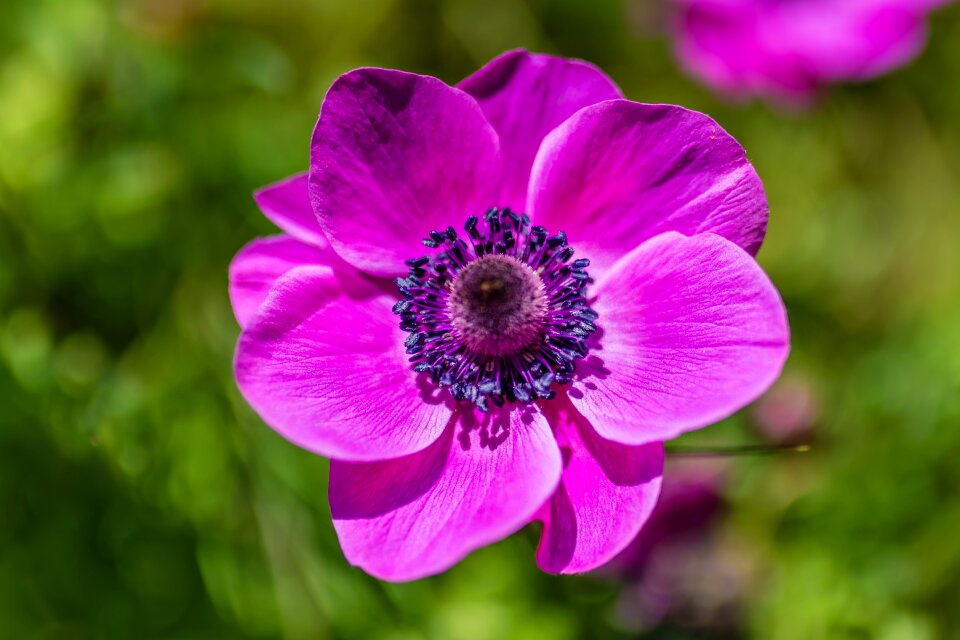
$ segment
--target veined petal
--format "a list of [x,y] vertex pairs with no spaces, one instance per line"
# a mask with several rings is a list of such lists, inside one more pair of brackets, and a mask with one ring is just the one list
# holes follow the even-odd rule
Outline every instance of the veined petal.
[[279,277],[296,267],[300,266],[324,263],[323,252],[318,248],[287,235],[280,235],[272,237],[256,239],[245,246],[237,253],[230,265],[229,272],[229,294],[234,313],[241,327],[245,326],[267,297],[270,289]]
[[547,136],[536,158],[531,177],[527,209],[538,225],[565,231],[580,255],[591,259],[591,274],[599,274],[644,240],[665,231],[678,231],[687,235],[709,232],[721,235],[754,254],[758,250],[765,232],[768,208],[762,184],[740,145],[713,120],[702,114],[676,106],[640,104],[624,100],[613,100],[582,109]]
[[425,450],[397,459],[363,463],[332,461],[330,472],[330,504],[336,530],[347,560],[375,576],[390,581],[407,581],[435,574],[452,566],[470,552],[509,535],[528,523],[541,505],[555,489],[562,469],[559,450],[544,417],[531,408],[505,408],[484,415],[471,411],[459,413],[436,442]]
[[577,376],[569,393],[572,402],[602,437],[630,445],[668,440],[726,417],[758,397],[778,377],[790,348],[786,313],[778,293],[756,262],[740,248],[712,233],[690,237],[668,232],[645,242],[618,262],[597,285],[594,308],[599,314],[600,335],[589,356],[578,365]]
[[404,348],[404,337],[390,308],[396,299],[354,273],[344,280],[327,266],[293,268],[275,284],[263,305],[242,333],[237,348],[235,371],[239,387],[250,404],[264,420],[287,440],[322,455],[348,460],[390,459],[423,449],[439,438],[451,417],[447,394],[440,392],[409,368]]
[[589,63],[542,54],[534,54],[521,50],[505,52],[457,85],[478,100],[487,119],[499,133],[504,163],[503,187],[495,204],[502,207],[509,206],[520,212],[524,209],[530,172],[536,153],[546,135],[581,108],[603,101],[623,97],[618,88],[603,72]]
[[498,137],[474,99],[463,91],[450,87],[436,78],[391,70],[366,68],[352,71],[338,78],[327,94],[312,138],[309,195],[323,231],[341,257],[359,269],[381,276],[402,275],[405,271],[404,260],[418,255],[423,248],[420,241],[431,231],[462,225],[469,215],[479,215],[494,204],[501,168]]

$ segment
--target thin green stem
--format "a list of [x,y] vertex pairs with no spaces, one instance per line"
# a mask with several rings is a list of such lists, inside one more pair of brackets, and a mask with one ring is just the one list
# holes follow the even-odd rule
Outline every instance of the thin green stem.
[[730,457],[744,455],[767,455],[787,453],[807,453],[813,448],[810,444],[784,444],[782,445],[750,445],[703,447],[693,447],[673,446],[666,449],[666,455],[676,457]]

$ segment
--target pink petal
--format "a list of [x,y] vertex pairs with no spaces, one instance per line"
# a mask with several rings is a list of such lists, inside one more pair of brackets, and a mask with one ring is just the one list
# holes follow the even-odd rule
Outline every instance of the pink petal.
[[559,397],[543,406],[555,431],[565,462],[561,485],[541,514],[545,526],[537,554],[538,563],[543,570],[553,573],[578,573],[592,570],[610,561],[633,540],[651,515],[659,497],[664,458],[662,444],[654,443],[637,446],[623,445],[600,437],[585,418],[575,412],[567,399]]
[[788,38],[816,75],[825,81],[852,80],[865,80],[888,72],[907,63],[917,56],[927,42],[926,13],[930,8],[926,2],[895,0],[876,0],[858,3],[846,3],[838,12],[833,2],[818,1],[802,11],[785,12],[763,26],[766,45],[773,48],[777,37]]
[[391,308],[396,296],[381,292],[375,283],[366,283],[355,274],[337,274],[329,267],[311,266],[292,269],[275,284],[263,306],[242,333],[237,348],[235,371],[238,385],[249,403],[270,426],[291,442],[322,455],[349,460],[372,460],[396,457],[421,450],[439,437],[451,417],[446,394],[438,394],[430,383],[411,371],[404,352],[404,335]]
[[591,274],[595,277],[644,240],[662,232],[674,230],[690,235],[707,232],[720,234],[755,254],[763,239],[767,217],[767,201],[759,178],[740,145],[707,116],[675,106],[641,104],[617,99],[583,109],[547,136],[536,158],[531,178],[528,211],[537,223],[553,231],[565,230],[578,255],[592,260]]
[[531,409],[506,408],[479,418],[472,412],[463,413],[448,426],[442,437],[427,449],[402,458],[365,463],[330,462],[330,505],[336,531],[347,559],[374,576],[391,581],[407,581],[435,574],[451,567],[470,552],[512,534],[527,523],[556,487],[562,470],[558,447],[543,416]]
[[569,394],[572,402],[602,437],[631,445],[666,440],[723,419],[758,397],[778,377],[790,348],[786,313],[776,289],[753,259],[744,251],[719,236],[706,234],[690,237],[669,233],[651,239],[620,260],[597,286],[594,308],[599,314],[600,335],[589,356],[577,366],[577,377]]
[[451,225],[460,228],[469,215],[479,215],[495,204],[494,192],[500,180],[499,141],[473,97],[432,77],[390,70],[365,68],[350,72],[338,78],[327,94],[313,136],[311,152],[310,193],[313,206],[324,232],[339,255],[357,268],[380,276],[401,275],[407,271],[403,261],[423,254],[422,240],[431,230],[442,230]]
[[265,216],[285,232],[302,241],[320,248],[325,248],[329,244],[321,229],[311,206],[308,190],[308,173],[300,173],[258,190],[254,195],[254,199]]
[[601,70],[586,62],[516,50],[504,53],[461,82],[458,86],[477,99],[487,119],[499,133],[504,161],[504,179],[497,205],[511,207],[518,211],[524,210],[531,167],[542,141],[548,133],[581,108],[606,100],[623,97],[618,88]]
[[229,273],[229,294],[234,313],[241,327],[245,326],[267,297],[268,292],[278,278],[293,268],[304,265],[324,263],[322,252],[317,248],[286,235],[253,240],[239,251],[230,264]]

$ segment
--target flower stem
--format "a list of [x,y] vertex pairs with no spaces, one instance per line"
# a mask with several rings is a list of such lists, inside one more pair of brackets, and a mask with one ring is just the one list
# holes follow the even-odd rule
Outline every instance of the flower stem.
[[813,447],[809,444],[797,444],[767,445],[756,445],[723,446],[713,447],[692,447],[674,446],[666,448],[667,455],[677,457],[729,457],[745,455],[768,455],[786,453],[808,453]]

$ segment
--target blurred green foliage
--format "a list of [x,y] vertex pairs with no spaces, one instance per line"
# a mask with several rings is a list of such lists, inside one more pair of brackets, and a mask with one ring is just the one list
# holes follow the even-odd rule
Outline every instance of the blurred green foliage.
[[[6,0],[0,22],[0,533],[0,636],[12,638],[326,638],[420,639],[629,637],[633,632],[615,613],[620,586],[613,577],[552,577],[540,573],[533,562],[533,530],[476,553],[445,575],[407,585],[382,584],[347,566],[337,546],[326,504],[326,462],[285,442],[261,424],[234,389],[230,363],[237,330],[226,296],[226,268],[234,252],[252,237],[274,232],[249,198],[254,188],[306,167],[309,135],[325,90],[336,75],[361,64],[424,71],[453,83],[502,50],[519,46],[588,59],[604,68],[633,100],[682,104],[711,114],[744,144],[767,186],[772,212],[767,243],[759,256],[790,310],[794,347],[787,374],[813,386],[821,407],[812,454],[733,460],[722,546],[742,576],[739,614],[719,627],[692,629],[679,618],[649,632],[649,637],[874,638],[882,640],[960,638],[960,116],[960,11],[954,6],[935,15],[930,47],[912,67],[866,85],[836,89],[810,113],[781,113],[760,105],[728,106],[684,77],[673,63],[653,0],[444,0]],[[684,440],[689,444],[748,442],[757,438],[749,411]]]

